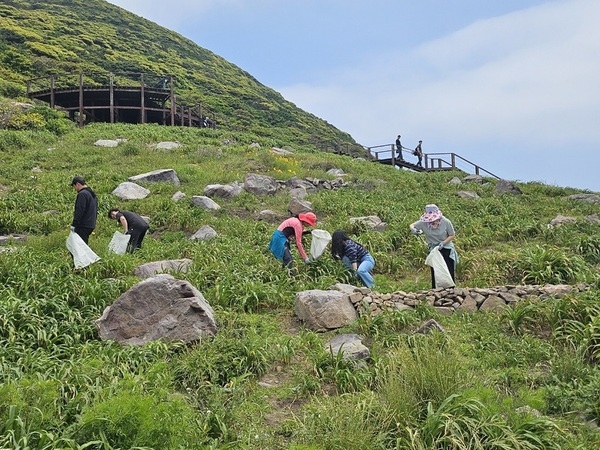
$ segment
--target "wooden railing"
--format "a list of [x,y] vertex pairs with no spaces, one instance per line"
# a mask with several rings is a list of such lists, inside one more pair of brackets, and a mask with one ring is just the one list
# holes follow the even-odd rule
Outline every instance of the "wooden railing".
[[[120,109],[141,109],[141,123],[145,123],[145,116],[144,111],[167,111],[170,117],[170,125],[210,127],[215,129],[217,121],[217,115],[202,104],[189,105],[180,101],[176,97],[174,89],[174,77],[170,75],[160,75],[144,73],[80,72],[76,73],[53,74],[27,80],[27,96],[33,98],[42,94],[46,94],[51,108],[56,107],[56,98],[57,94],[73,91],[79,91],[78,106],[64,109],[77,112],[79,125],[83,125],[84,109],[110,109],[110,123],[115,123],[115,110]],[[138,89],[140,93],[140,107],[114,105],[114,99],[116,90]],[[97,92],[105,90],[109,98],[104,106],[91,106],[85,104],[84,92],[92,90]],[[153,108],[145,103],[145,92],[158,93],[163,96],[163,103],[160,108]]]
[[[497,175],[468,160],[453,152],[445,153],[424,153],[422,159],[422,171],[458,170],[482,176],[489,176],[500,179]],[[402,165],[403,161],[397,157],[397,150],[395,144],[385,144],[365,148],[374,161],[389,163],[392,165]],[[406,160],[406,155],[410,155],[410,158],[416,158],[412,153],[412,149],[402,147],[402,153],[405,162],[409,162],[411,166],[415,165]],[[466,170],[463,166],[467,166]]]

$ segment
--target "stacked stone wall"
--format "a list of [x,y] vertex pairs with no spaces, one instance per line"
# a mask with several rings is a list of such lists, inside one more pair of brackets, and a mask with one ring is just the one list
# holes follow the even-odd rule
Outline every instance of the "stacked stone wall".
[[569,294],[578,293],[588,289],[587,285],[580,284],[578,285],[510,285],[487,288],[441,288],[408,293],[401,291],[386,294],[378,293],[367,288],[342,289],[348,293],[350,300],[360,315],[368,314],[375,316],[385,311],[391,311],[411,309],[423,303],[433,307],[441,314],[448,315],[457,312],[470,312],[498,310],[521,300],[543,300],[551,297],[559,298]]

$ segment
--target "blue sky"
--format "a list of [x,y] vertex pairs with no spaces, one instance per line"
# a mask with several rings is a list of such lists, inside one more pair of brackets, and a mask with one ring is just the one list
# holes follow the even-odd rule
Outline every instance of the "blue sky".
[[600,0],[375,0],[367,1],[343,0],[109,0],[113,3],[182,35],[236,65],[301,108],[348,132],[364,147],[392,143],[399,133],[404,146],[413,148],[421,138],[424,152],[453,152],[503,178],[521,182],[534,181],[600,192],[600,25]]

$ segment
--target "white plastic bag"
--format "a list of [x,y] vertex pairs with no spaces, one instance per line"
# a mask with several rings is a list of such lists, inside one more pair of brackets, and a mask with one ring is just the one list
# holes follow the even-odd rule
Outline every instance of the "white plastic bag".
[[322,254],[331,240],[332,238],[329,232],[325,230],[315,229],[311,231],[312,237],[310,251],[310,255],[313,260],[318,259]]
[[69,251],[73,255],[74,265],[76,269],[83,268],[101,259],[91,249],[83,240],[79,235],[72,231],[71,231],[66,241],[66,246]]
[[128,245],[131,237],[130,235],[124,234],[118,231],[115,231],[111,240],[108,246],[109,250],[115,253],[120,255],[125,254]]
[[436,287],[446,288],[455,286],[443,256],[437,246],[431,251],[430,251],[425,261],[425,264],[430,266],[433,268],[434,272],[435,283]]

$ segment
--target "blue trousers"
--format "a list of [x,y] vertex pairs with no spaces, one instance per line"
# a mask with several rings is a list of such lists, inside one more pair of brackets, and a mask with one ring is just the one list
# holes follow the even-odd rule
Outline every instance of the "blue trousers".
[[[358,263],[356,274],[361,280],[365,285],[366,287],[371,288],[375,285],[375,281],[373,276],[371,272],[375,265],[374,258],[370,254],[366,254]],[[342,259],[342,262],[345,267],[352,270],[352,263],[345,255]]]

